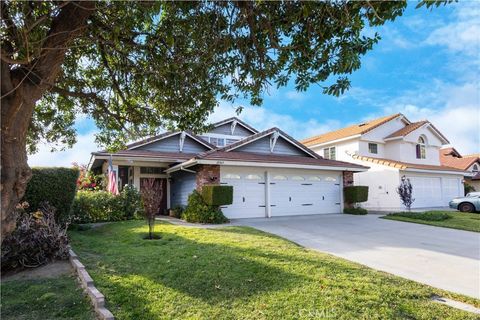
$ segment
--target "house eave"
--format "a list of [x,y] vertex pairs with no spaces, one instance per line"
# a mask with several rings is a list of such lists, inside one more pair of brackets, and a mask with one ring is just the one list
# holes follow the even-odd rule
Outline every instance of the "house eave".
[[305,145],[309,148],[321,147],[327,145],[336,143],[350,140],[354,139],[359,138],[363,135],[361,134],[358,134],[339,139],[333,140],[313,145],[309,145],[311,146]]
[[436,173],[447,174],[460,175],[464,176],[466,172],[458,171],[440,170],[434,170],[436,169],[429,170],[425,169],[409,168],[408,167],[404,169],[400,169],[403,171],[413,172],[426,173]]
[[170,168],[166,170],[167,174],[173,172],[196,165],[201,164],[214,165],[237,166],[260,167],[284,168],[322,170],[339,171],[365,172],[369,168],[362,168],[343,166],[326,166],[310,165],[296,164],[278,163],[264,162],[242,161],[216,160],[194,159],[175,166]]

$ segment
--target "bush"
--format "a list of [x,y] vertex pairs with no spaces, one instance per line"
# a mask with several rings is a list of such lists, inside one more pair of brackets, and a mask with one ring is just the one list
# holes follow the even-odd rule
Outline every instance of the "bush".
[[392,213],[387,216],[395,216],[426,221],[443,221],[451,218],[451,216],[447,213],[439,211],[428,211],[424,212],[404,212]]
[[204,201],[209,205],[215,206],[228,205],[232,204],[233,200],[233,186],[219,185],[204,185],[201,191]]
[[182,219],[183,219],[189,222],[200,223],[221,223],[228,222],[228,219],[224,216],[222,212],[218,206],[212,206],[207,204],[200,193],[195,190],[188,196],[188,204],[185,210],[182,215]]
[[368,212],[367,210],[363,208],[358,207],[356,208],[344,208],[344,211],[342,211],[346,214],[359,215],[364,215],[368,214]]
[[368,186],[347,186],[345,187],[344,188],[344,199],[346,203],[352,204],[356,203],[365,202],[368,200]]
[[23,201],[28,202],[30,211],[35,211],[39,209],[42,202],[47,202],[56,209],[56,217],[57,221],[62,222],[68,221],[70,212],[77,188],[76,184],[79,173],[78,169],[72,168],[51,167],[53,168],[32,168],[32,178],[28,183]]
[[17,206],[16,215],[16,229],[3,240],[1,248],[1,270],[5,271],[17,269],[37,267],[56,259],[68,259],[68,240],[66,232],[68,224],[62,224],[57,222],[55,218],[55,209],[47,203],[43,203],[39,204],[40,209],[35,212],[27,212],[27,203],[25,202],[21,205]]
[[183,206],[178,205],[170,209],[170,211],[169,216],[177,218],[181,218],[183,213],[185,209]]
[[143,211],[140,194],[132,185],[124,188],[120,194],[116,196],[104,191],[78,191],[72,207],[72,223],[85,223],[111,221],[117,221],[138,218]]

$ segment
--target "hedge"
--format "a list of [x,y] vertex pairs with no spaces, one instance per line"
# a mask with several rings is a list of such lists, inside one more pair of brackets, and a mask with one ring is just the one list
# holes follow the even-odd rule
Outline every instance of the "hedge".
[[71,217],[72,223],[84,223],[127,220],[140,217],[143,209],[141,202],[140,193],[133,187],[126,186],[119,195],[115,196],[105,191],[78,191],[73,203]]
[[49,167],[42,168],[38,167],[36,168],[32,168],[32,177],[27,186],[25,195],[22,201],[25,201],[29,203],[29,210],[34,211],[38,210],[41,203],[46,201],[52,206],[56,208],[56,219],[59,221],[64,221],[68,219],[77,188],[77,184],[76,183],[80,172],[76,168],[53,167],[47,168]]
[[215,206],[228,205],[232,204],[233,200],[233,186],[219,185],[204,185],[201,190],[202,196],[205,202],[209,205]]
[[182,214],[182,218],[188,222],[201,223],[221,223],[228,222],[228,219],[224,216],[222,212],[218,206],[212,206],[207,204],[200,193],[195,190],[188,196],[188,204],[183,213]]
[[355,203],[364,202],[368,200],[368,186],[346,186],[348,187],[344,187],[344,201],[347,203],[351,204]]
[[342,211],[346,214],[359,215],[364,215],[368,214],[368,211],[366,209],[358,207],[359,208],[344,208],[344,211]]

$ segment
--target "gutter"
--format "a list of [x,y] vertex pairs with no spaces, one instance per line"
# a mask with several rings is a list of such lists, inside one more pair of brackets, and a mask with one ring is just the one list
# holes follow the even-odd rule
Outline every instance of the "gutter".
[[439,170],[431,169],[432,170],[424,169],[420,169],[410,168],[406,167],[408,168],[402,169],[399,170],[406,171],[416,172],[429,173],[440,173],[447,174],[460,175],[464,176],[466,172],[458,171]]
[[368,171],[369,167],[359,168],[343,166],[328,166],[312,165],[290,164],[281,163],[261,162],[237,161],[210,160],[209,160],[193,159],[165,170],[165,172],[169,173],[181,170],[199,164],[222,165],[238,166],[257,167],[287,168],[298,169],[306,169],[340,171],[363,172]]

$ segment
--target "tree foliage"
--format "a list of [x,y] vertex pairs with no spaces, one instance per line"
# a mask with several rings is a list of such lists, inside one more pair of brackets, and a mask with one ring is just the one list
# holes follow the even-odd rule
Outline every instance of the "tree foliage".
[[[29,132],[29,150],[36,151],[36,141],[58,142],[62,146],[75,143],[74,121],[82,113],[92,118],[101,131],[97,138],[99,143],[107,145],[127,139],[155,133],[161,127],[202,130],[206,119],[220,99],[231,101],[240,97],[249,99],[252,105],[262,104],[262,93],[270,87],[284,86],[292,79],[297,90],[305,90],[312,84],[318,84],[326,94],[340,95],[351,85],[347,76],[360,67],[360,59],[379,39],[379,34],[365,36],[364,28],[378,26],[401,15],[407,4],[402,2],[367,2],[347,1],[325,2],[144,2],[138,3],[114,1],[97,2],[83,34],[67,44],[68,48],[59,76],[36,106]],[[47,2],[7,1],[2,4],[2,59],[10,61],[10,69],[31,72],[30,68],[45,51],[41,50],[53,19],[68,3]],[[35,81],[34,71],[28,75],[28,80]]]

